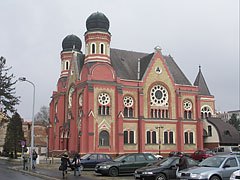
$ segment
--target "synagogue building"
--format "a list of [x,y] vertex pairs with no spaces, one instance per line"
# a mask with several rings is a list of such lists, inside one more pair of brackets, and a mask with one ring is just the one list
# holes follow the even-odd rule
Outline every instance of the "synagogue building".
[[[61,63],[61,71],[60,76],[57,82],[57,89],[52,93],[50,105],[50,121],[51,127],[49,133],[49,151],[66,150],[73,152],[78,152],[82,154],[91,153],[105,153],[112,154],[113,156],[126,153],[149,152],[161,152],[161,154],[166,155],[171,151],[183,151],[186,153],[192,153],[198,149],[203,149],[203,120],[215,115],[215,101],[214,97],[209,91],[200,66],[195,82],[191,83],[179,67],[174,59],[169,55],[163,55],[159,46],[153,48],[153,53],[143,53],[111,48],[111,34],[109,30],[110,23],[107,17],[103,13],[97,12],[90,15],[86,21],[86,30],[83,41],[75,35],[68,35],[62,40]],[[85,50],[81,49],[84,42]]]

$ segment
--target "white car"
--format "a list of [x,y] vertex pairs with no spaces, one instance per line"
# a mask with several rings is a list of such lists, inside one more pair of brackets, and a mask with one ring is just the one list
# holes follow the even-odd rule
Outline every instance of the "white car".
[[152,152],[146,152],[144,153],[149,153],[153,155],[159,160],[163,159],[163,156],[158,154],[156,154]]
[[238,171],[234,171],[230,177],[230,180],[240,180],[240,170],[236,170]]

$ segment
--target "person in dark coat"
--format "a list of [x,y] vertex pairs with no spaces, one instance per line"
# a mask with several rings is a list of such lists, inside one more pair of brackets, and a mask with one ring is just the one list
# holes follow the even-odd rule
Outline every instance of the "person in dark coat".
[[65,178],[65,173],[66,175],[67,177],[67,167],[70,166],[71,166],[71,165],[68,154],[69,153],[65,152],[62,157],[61,160],[62,171],[63,179]]
[[35,169],[36,165],[36,159],[38,158],[38,154],[37,153],[34,149],[33,151],[32,158],[32,169]]
[[180,171],[184,169],[188,168],[188,163],[187,159],[183,154],[182,152],[178,152],[178,157],[180,157],[179,162],[179,163],[175,165],[179,167],[179,171]]
[[80,167],[81,163],[80,165],[81,161],[80,160],[80,155],[77,153],[76,153],[73,159],[72,163],[74,166],[74,176],[76,176],[76,172],[78,169],[78,173],[80,177],[81,175],[81,171]]

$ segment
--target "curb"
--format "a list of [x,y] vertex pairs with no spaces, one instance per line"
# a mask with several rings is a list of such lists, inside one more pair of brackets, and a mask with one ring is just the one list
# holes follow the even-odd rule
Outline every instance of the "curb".
[[59,180],[59,178],[57,178],[45,175],[46,174],[35,173],[37,172],[26,171],[19,169],[15,167],[9,167],[7,168],[15,171],[18,171],[24,174],[27,174],[32,176],[39,177],[43,179],[50,180]]

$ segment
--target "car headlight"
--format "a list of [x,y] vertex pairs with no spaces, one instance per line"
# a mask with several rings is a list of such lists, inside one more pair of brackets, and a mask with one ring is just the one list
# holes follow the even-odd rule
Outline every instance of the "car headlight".
[[153,174],[153,172],[148,172],[146,171],[141,174]]
[[193,173],[189,176],[192,178],[202,178],[202,175],[200,174]]
[[105,169],[109,168],[109,165],[104,165],[100,166],[100,169]]
[[230,178],[230,180],[235,180],[236,179],[236,175],[233,173]]

